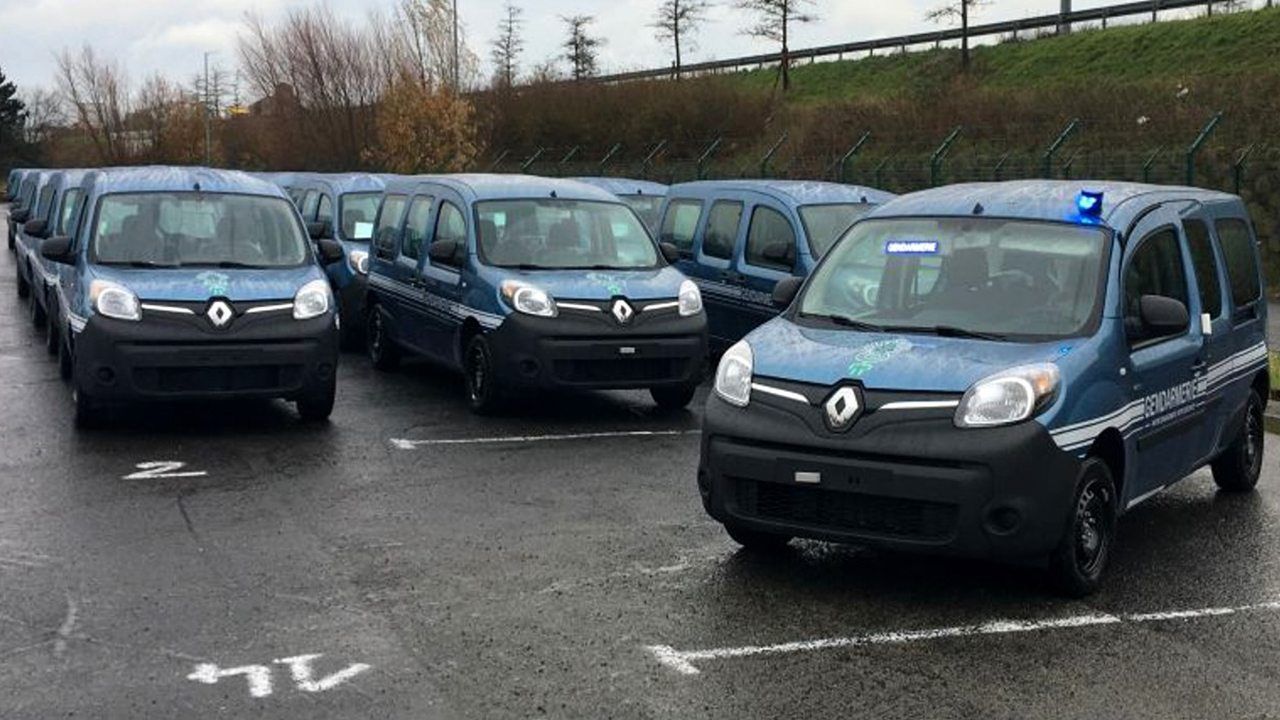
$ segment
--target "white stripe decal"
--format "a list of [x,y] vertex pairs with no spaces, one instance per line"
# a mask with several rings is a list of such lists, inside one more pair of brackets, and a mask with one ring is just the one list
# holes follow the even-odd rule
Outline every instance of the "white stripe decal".
[[702,430],[659,430],[657,431],[632,431],[602,432],[532,436],[483,437],[477,438],[413,440],[409,439],[395,438],[390,439],[391,446],[403,450],[412,450],[419,447],[430,446],[502,444],[520,444],[546,442],[557,442],[611,438],[641,438],[700,435]]

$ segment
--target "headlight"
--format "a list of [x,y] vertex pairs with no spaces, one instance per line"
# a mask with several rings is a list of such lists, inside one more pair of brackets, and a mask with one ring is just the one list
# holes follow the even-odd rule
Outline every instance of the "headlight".
[[368,252],[359,250],[348,252],[347,261],[349,266],[352,271],[361,275],[367,275],[369,270],[369,256]]
[[691,316],[702,312],[703,308],[702,300],[699,288],[692,280],[685,280],[680,287],[678,296],[680,316]]
[[501,294],[507,304],[518,312],[540,317],[557,317],[558,309],[553,298],[540,288],[518,281],[508,280],[501,283]]
[[314,280],[305,284],[296,294],[294,300],[293,316],[297,320],[305,320],[314,318],[324,314],[329,311],[331,304],[331,292],[328,282],[324,280]]
[[750,345],[745,341],[740,341],[725,352],[717,369],[715,383],[715,391],[725,401],[739,407],[746,407],[750,400],[753,371],[753,352]]
[[102,280],[94,280],[90,286],[90,302],[96,312],[106,317],[122,320],[133,321],[141,321],[141,309],[137,296],[129,289],[116,283]]
[[1046,363],[1015,368],[978,381],[963,396],[955,416],[955,424],[961,428],[989,427],[1013,424],[1029,419],[1049,406],[1056,397],[1060,383],[1060,374],[1056,365]]

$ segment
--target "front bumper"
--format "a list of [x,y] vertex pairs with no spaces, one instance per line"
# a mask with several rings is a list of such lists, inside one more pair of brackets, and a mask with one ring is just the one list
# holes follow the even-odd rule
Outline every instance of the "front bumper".
[[932,553],[1010,559],[1043,557],[1056,546],[1066,526],[1080,461],[1058,449],[1043,426],[1035,422],[983,430],[960,430],[953,425],[951,409],[875,410],[891,398],[867,394],[867,412],[846,433],[833,433],[822,423],[820,406],[754,394],[748,408],[733,407],[712,394],[706,408],[698,482],[705,509],[717,520],[759,530],[809,538]]
[[339,304],[342,330],[348,337],[357,337],[362,331],[365,321],[364,316],[368,285],[367,275],[354,275],[340,288],[334,288]]
[[626,325],[620,324],[606,311],[562,311],[557,318],[542,318],[513,313],[495,330],[489,334],[496,374],[506,386],[521,388],[635,389],[696,384],[702,380],[707,356],[707,333],[705,313],[683,318],[672,308],[649,313],[641,312]]
[[238,316],[227,330],[212,330],[203,314],[174,316],[144,311],[142,322],[127,322],[93,315],[73,340],[74,378],[78,388],[100,402],[224,398],[295,398],[307,391],[333,381],[338,360],[338,341],[333,312],[308,321],[295,321],[289,311]]

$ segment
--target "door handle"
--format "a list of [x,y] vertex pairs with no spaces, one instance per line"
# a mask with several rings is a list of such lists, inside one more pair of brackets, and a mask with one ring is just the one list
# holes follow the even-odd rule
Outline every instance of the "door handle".
[[1191,372],[1194,374],[1198,374],[1208,369],[1208,363],[1203,359],[1198,359],[1191,367]]

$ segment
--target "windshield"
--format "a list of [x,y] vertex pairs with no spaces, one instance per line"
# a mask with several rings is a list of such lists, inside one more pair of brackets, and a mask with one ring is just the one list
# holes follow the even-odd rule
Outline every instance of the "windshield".
[[368,241],[373,237],[374,221],[381,199],[381,193],[354,193],[343,195],[340,200],[340,212],[342,232],[342,239]]
[[101,200],[94,228],[92,249],[96,263],[107,264],[178,267],[204,266],[269,268],[299,266],[309,258],[309,251],[294,209],[284,198],[188,192],[107,195]]
[[658,221],[659,214],[663,201],[663,197],[655,196],[627,195],[629,196],[621,196],[622,201],[633,209],[648,228],[655,228]]
[[800,207],[799,212],[808,240],[811,254],[815,258],[821,258],[844,232],[858,219],[869,211],[872,206],[864,203],[852,204],[814,205]]
[[624,205],[616,203],[548,199],[481,202],[477,204],[479,241],[482,257],[494,266],[548,269],[631,269],[656,267],[658,263],[656,245],[634,212]]
[[958,335],[981,334],[994,338],[1048,339],[1078,335],[1092,322],[1100,299],[1101,268],[1106,251],[1105,232],[1095,227],[999,219],[921,218],[873,220],[855,225],[817,269],[799,305],[800,317],[843,325],[869,325],[868,330],[916,331]]

